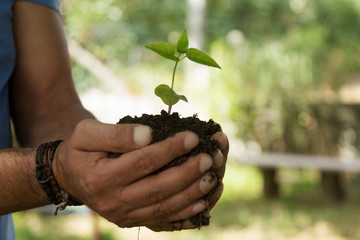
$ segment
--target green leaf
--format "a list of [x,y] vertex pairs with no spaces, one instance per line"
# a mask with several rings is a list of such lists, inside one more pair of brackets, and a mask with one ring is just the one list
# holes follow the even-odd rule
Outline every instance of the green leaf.
[[208,55],[200,50],[199,50],[195,48],[189,48],[187,52],[186,51],[186,55],[189,59],[190,60],[194,62],[209,66],[214,67],[221,69],[221,68],[214,59],[213,59]]
[[183,95],[179,95],[172,89],[167,85],[165,84],[161,84],[155,88],[155,94],[162,99],[162,100],[166,105],[170,105],[170,100],[172,105],[176,104],[179,100],[182,100],[188,102],[186,97]]
[[172,98],[172,104],[176,104],[179,100],[178,98],[174,97],[173,93],[172,93],[171,89],[168,85],[164,84],[161,84],[155,88],[155,94],[162,99],[163,102],[167,105],[169,105]]
[[180,36],[177,43],[177,51],[180,53],[185,53],[187,51],[189,43],[187,34],[187,30],[185,29]]
[[165,42],[160,42],[162,43],[154,43],[145,45],[145,47],[155,52],[164,57],[178,62],[179,58],[175,56],[176,51],[176,47],[174,44]]
[[171,91],[174,97],[178,99],[183,100],[183,101],[188,102],[187,98],[183,95],[178,95],[174,90],[170,88]]

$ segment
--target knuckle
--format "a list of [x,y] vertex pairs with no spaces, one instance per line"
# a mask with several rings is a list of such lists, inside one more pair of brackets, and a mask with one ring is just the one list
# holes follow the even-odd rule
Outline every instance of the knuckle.
[[124,134],[124,127],[119,125],[115,125],[112,129],[113,130],[109,131],[106,137],[108,142],[110,143],[114,142],[119,144],[117,145],[122,145],[122,137]]
[[137,163],[137,167],[140,172],[147,174],[153,173],[156,169],[157,170],[153,161],[152,157],[149,155],[145,155],[138,159]]
[[169,157],[172,159],[177,158],[180,154],[180,153],[184,152],[184,147],[181,145],[177,144],[177,142],[174,142],[169,145]]
[[160,202],[156,204],[153,211],[153,215],[159,217],[170,214],[171,212],[172,214],[172,211],[167,204]]
[[149,201],[157,202],[164,198],[163,194],[164,196],[164,194],[162,190],[159,186],[155,185],[152,185],[149,189],[146,195],[147,199],[151,200]]
[[[100,199],[94,203],[95,207],[100,214],[106,217],[107,216],[111,216],[111,215],[116,209],[116,205],[110,202],[106,199]],[[111,218],[107,218],[110,220],[111,220]]]
[[91,120],[86,119],[84,120],[82,120],[75,126],[74,133],[79,134],[85,130],[87,125],[89,124],[87,123]]
[[140,224],[136,222],[130,220],[122,223],[121,224],[120,226],[119,224],[120,227],[125,228],[132,228],[138,226],[140,226]]
[[179,138],[177,136],[173,136],[164,141],[166,141],[166,145],[163,146],[166,148],[166,156],[170,159],[174,159],[186,152],[184,147],[182,143],[180,141],[179,143]]
[[86,119],[84,120],[80,120],[82,121],[78,122],[73,131],[72,138],[71,136],[71,141],[73,145],[77,145],[78,142],[83,142],[80,140],[84,137],[83,136],[87,131],[90,121],[94,121],[92,120]]
[[156,226],[146,226],[154,232],[158,233],[162,231],[164,231],[164,229],[160,227]]
[[118,224],[118,226],[128,228],[130,228],[143,225],[142,221],[138,218],[131,215],[131,213],[129,213],[129,215],[128,213],[124,219],[123,218],[120,224]]
[[150,225],[145,226],[150,229],[154,232],[172,231],[174,231],[173,227],[172,229],[168,222],[162,221],[161,222],[153,223]]
[[86,188],[90,196],[95,196],[100,194],[103,189],[105,189],[105,185],[104,183],[99,176],[91,174],[89,174],[85,177],[84,184],[85,188]]

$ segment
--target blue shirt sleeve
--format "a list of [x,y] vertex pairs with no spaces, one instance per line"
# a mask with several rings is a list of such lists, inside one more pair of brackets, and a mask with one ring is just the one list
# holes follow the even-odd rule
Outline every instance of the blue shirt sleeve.
[[4,215],[0,216],[0,239],[11,240],[15,240],[15,232],[12,217],[11,213],[6,215]]
[[43,5],[54,9],[60,13],[60,1],[58,0],[20,0],[23,1],[31,2]]

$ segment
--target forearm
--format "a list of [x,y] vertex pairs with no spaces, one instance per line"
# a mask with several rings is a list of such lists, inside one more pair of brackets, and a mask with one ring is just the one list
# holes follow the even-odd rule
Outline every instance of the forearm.
[[15,125],[15,128],[20,146],[31,147],[36,147],[43,143],[59,139],[66,139],[73,131],[77,123],[84,119],[94,119],[93,115],[85,109],[83,108],[81,104],[72,104],[74,105],[59,107],[58,109],[54,109],[47,114],[36,119],[33,119],[32,122],[26,122],[22,120],[18,121]]
[[45,193],[42,189],[35,176],[35,159],[36,149],[23,149],[15,150],[5,149],[0,151],[0,215],[4,214],[42,206],[50,204]]
[[34,123],[33,130],[29,138],[28,146],[37,146],[45,142],[53,141],[59,139],[66,139],[73,131],[78,122],[84,119],[96,119],[93,115],[79,104],[75,104],[70,106],[66,106],[53,112],[48,117],[44,117],[43,119],[38,121]]
[[29,2],[23,1],[15,1],[13,9],[14,38],[17,52],[16,59],[16,64],[10,82],[10,102],[11,114],[19,144],[26,147],[35,147],[42,143],[61,138],[65,138],[71,133],[75,126],[80,120],[93,117],[94,116],[83,108],[74,86],[71,71],[71,62],[69,56],[62,24],[61,18],[57,12],[49,8]]

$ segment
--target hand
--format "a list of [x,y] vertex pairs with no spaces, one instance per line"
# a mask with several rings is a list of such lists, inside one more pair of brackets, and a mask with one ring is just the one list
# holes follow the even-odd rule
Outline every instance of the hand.
[[[163,141],[149,145],[151,138],[151,129],[145,126],[133,124],[105,124],[92,120],[84,120],[78,124],[71,137],[59,145],[54,159],[53,170],[56,178],[59,183],[69,194],[89,207],[108,220],[122,227],[147,226],[158,231],[170,229],[172,222],[190,218],[206,209],[206,202],[199,199],[211,190],[213,186],[204,184],[200,185],[202,176],[213,164],[211,157],[205,154],[200,154],[191,158],[185,163],[180,166],[168,169],[156,175],[148,175],[172,160],[187,153],[197,145],[199,141],[198,136],[191,132],[182,132]],[[119,158],[108,158],[109,152],[123,153]],[[194,228],[191,224],[183,226],[185,228]]]
[[[204,214],[207,217],[208,212],[213,208],[220,198],[222,194],[224,186],[223,185],[222,180],[224,176],[227,158],[229,150],[229,144],[227,136],[222,132],[218,132],[211,137],[218,141],[219,145],[219,149],[214,153],[213,158],[214,160],[213,169],[218,178],[219,186],[215,192],[209,197],[207,204],[207,211],[204,211],[200,214]],[[184,229],[193,229],[195,226],[188,220],[186,221],[180,221],[176,223],[173,222],[161,225],[161,228],[158,227],[158,225],[152,226],[146,226],[154,231],[170,231]],[[208,178],[205,174],[204,179]],[[203,181],[204,184],[208,181]]]
[[228,155],[229,149],[229,144],[227,136],[222,132],[217,132],[217,133],[213,135],[213,138],[218,141],[219,145],[219,147],[218,151],[214,154],[213,158],[214,160],[214,164],[213,168],[215,173],[219,178],[220,185],[219,187],[214,194],[210,197],[209,202],[209,210],[213,208],[218,200],[219,200],[222,194],[224,186],[223,185],[222,181],[225,173],[226,163]]

